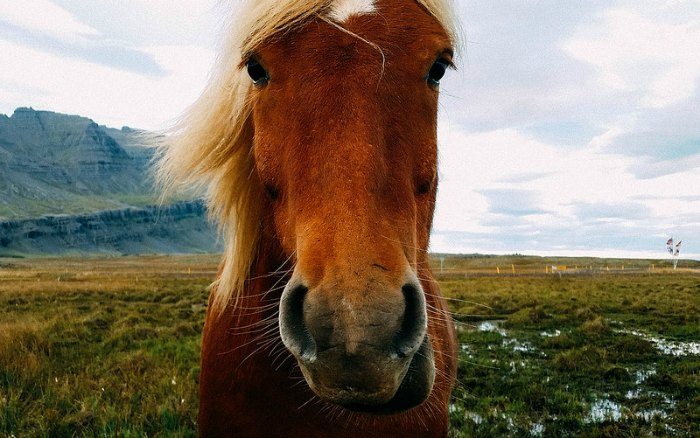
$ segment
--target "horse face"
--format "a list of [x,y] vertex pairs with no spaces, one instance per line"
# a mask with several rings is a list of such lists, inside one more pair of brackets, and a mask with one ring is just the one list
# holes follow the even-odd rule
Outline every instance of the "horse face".
[[436,191],[437,173],[436,117],[439,79],[451,61],[450,40],[439,23],[412,0],[384,0],[376,2],[376,13],[353,16],[339,26],[320,18],[264,44],[246,63],[254,85],[252,119],[257,176],[266,190],[269,213],[264,220],[265,232],[275,236],[288,256],[296,260],[296,267],[282,295],[280,306],[280,331],[285,346],[294,354],[311,389],[323,399],[356,410],[395,413],[421,404],[429,396],[435,375],[424,291],[417,277],[419,265],[425,262]]

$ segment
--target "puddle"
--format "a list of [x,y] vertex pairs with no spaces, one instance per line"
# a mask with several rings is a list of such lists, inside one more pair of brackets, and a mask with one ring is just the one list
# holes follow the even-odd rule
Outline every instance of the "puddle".
[[651,335],[640,331],[624,329],[616,329],[615,332],[634,335],[646,340],[654,344],[655,348],[663,354],[675,356],[679,356],[696,355],[700,354],[700,342],[692,342],[672,341],[656,336]]
[[479,425],[483,423],[483,417],[477,413],[471,412],[465,412],[465,418],[471,420],[474,424]]
[[621,405],[608,399],[599,399],[591,405],[590,410],[585,420],[587,423],[601,423],[607,420],[619,421],[622,418]]
[[[481,332],[490,332],[497,333],[503,337],[502,342],[502,346],[510,349],[516,352],[533,352],[535,349],[531,343],[526,341],[520,341],[517,339],[508,337],[507,331],[500,326],[505,320],[494,320],[490,321],[483,321],[475,328]],[[487,347],[489,350],[493,349],[491,345]]]
[[637,388],[633,390],[628,390],[625,396],[628,400],[634,399],[640,397],[643,391],[639,388]]
[[517,367],[524,368],[525,368],[526,364],[526,362],[524,361],[514,362],[516,361],[510,361],[509,365],[511,369],[511,373],[516,373],[517,371]]
[[461,344],[460,347],[462,354],[471,359],[472,359],[475,357],[473,353],[468,344]]
[[556,337],[561,335],[561,331],[557,329],[551,332],[547,331],[544,331],[540,332],[540,336],[545,337]]
[[[600,399],[591,404],[589,412],[585,419],[586,423],[601,423],[605,421],[619,421],[624,418],[635,418],[640,419],[648,423],[654,420],[665,420],[669,418],[669,412],[657,408],[645,409],[638,411],[631,411],[620,404],[609,399]],[[672,409],[675,405],[675,401],[664,394],[657,394],[663,397],[664,401],[662,403],[667,407]]]
[[506,330],[499,326],[505,321],[501,320],[495,320],[493,321],[483,321],[477,326],[477,330],[483,332],[494,332],[499,334],[504,337],[507,336]]
[[519,352],[533,352],[534,348],[530,342],[524,341],[520,341],[514,338],[505,338],[502,344],[504,347],[508,347],[514,351]]
[[667,413],[658,409],[652,409],[648,410],[639,411],[636,415],[637,417],[642,419],[647,423],[651,422],[651,420],[655,418],[661,419],[665,419],[669,416]]
[[656,375],[656,369],[652,368],[647,369],[633,370],[627,369],[627,371],[634,375],[636,389],[628,390],[625,396],[628,400],[639,398],[645,391],[641,388],[638,387],[643,384],[649,377]]
[[509,431],[514,431],[515,429],[515,423],[513,419],[510,415],[508,415],[505,413],[501,413],[500,417],[505,420],[507,421],[507,427]]
[[645,370],[637,370],[635,373],[635,382],[638,386],[639,385],[643,383],[650,377],[656,375],[656,369],[652,368],[651,369]]
[[533,436],[538,437],[543,436],[544,432],[545,429],[543,424],[541,423],[533,423],[530,428],[530,435]]
[[466,411],[463,407],[455,405],[452,402],[449,406],[449,412],[455,414],[462,414],[465,419],[470,421],[479,426],[484,420],[482,416],[477,413],[470,411]]

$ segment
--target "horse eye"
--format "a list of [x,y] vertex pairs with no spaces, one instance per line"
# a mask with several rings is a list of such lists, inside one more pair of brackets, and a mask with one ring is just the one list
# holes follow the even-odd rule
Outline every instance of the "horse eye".
[[417,194],[420,195],[425,195],[431,192],[431,184],[428,182],[423,182],[418,185],[417,190]]
[[279,199],[279,194],[280,196],[279,190],[278,188],[270,184],[266,184],[264,188],[267,195],[272,201],[275,201]]
[[450,65],[449,61],[443,59],[439,59],[432,65],[428,73],[427,80],[428,84],[432,86],[439,86],[441,79],[445,76],[446,72]]
[[254,59],[250,59],[246,64],[247,71],[250,77],[255,85],[263,85],[269,81],[269,76],[267,72],[264,68],[258,61]]

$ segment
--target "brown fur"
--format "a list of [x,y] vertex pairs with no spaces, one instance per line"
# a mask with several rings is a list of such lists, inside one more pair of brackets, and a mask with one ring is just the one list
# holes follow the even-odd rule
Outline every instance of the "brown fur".
[[[253,54],[268,70],[272,79],[267,86],[250,90],[250,115],[240,132],[252,134],[252,158],[246,203],[259,214],[252,263],[237,304],[218,312],[216,290],[212,291],[203,340],[199,425],[202,436],[403,436],[447,436],[448,404],[456,373],[456,346],[453,326],[428,266],[427,251],[437,186],[437,142],[436,127],[438,92],[427,85],[424,76],[437,57],[453,45],[449,30],[414,0],[377,0],[377,15],[355,16],[341,26],[316,14],[302,24],[261,42]],[[356,413],[317,399],[302,377],[295,360],[279,341],[276,304],[293,270],[312,289],[341,291],[334,299],[360,303],[382,302],[379,290],[399,290],[409,269],[419,278],[428,303],[428,334],[433,345],[436,379],[428,400],[416,408],[394,415]],[[217,180],[235,183],[241,176],[222,173]],[[265,196],[265,187],[280,194],[278,200]],[[226,202],[219,195],[210,202]]]

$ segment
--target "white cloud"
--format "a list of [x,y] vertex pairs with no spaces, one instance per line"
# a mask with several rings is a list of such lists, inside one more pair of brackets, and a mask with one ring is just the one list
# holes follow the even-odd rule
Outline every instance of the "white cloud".
[[23,0],[19,1],[7,0],[0,3],[0,22],[4,22],[29,31],[47,34],[55,37],[76,39],[81,37],[99,35],[99,31],[79,21],[72,14],[48,0]]
[[598,21],[584,26],[563,44],[563,49],[574,58],[592,65],[598,70],[600,85],[621,92],[638,92],[640,105],[653,108],[661,108],[692,97],[700,77],[700,58],[697,54],[700,46],[700,8],[694,8],[696,13],[679,17],[677,13],[668,18],[663,12],[674,5],[668,3],[664,5],[654,4],[647,8],[637,6],[633,9],[625,7],[614,8],[604,11]]
[[[630,169],[643,163],[655,169],[654,162],[626,155],[607,153],[600,149],[590,147],[567,149],[539,141],[512,128],[479,133],[465,133],[455,126],[447,127],[443,125],[441,140],[441,178],[435,222],[436,234],[456,232],[474,235],[471,244],[479,250],[480,240],[488,236],[515,251],[522,252],[529,249],[548,250],[558,245],[575,247],[577,239],[586,239],[585,233],[599,233],[601,238],[611,232],[617,246],[623,240],[634,246],[636,240],[648,240],[654,236],[683,232],[700,234],[700,167],[696,166],[656,177],[641,179]],[[609,250],[599,246],[606,243],[591,236],[591,250]],[[433,249],[446,248],[445,239],[433,241]],[[670,160],[665,166],[674,164]]]
[[[63,57],[0,40],[0,57],[6,61],[0,71],[0,102],[17,102],[21,105],[32,105],[40,109],[48,109],[91,117],[100,122],[119,127],[125,125],[149,129],[163,128],[165,121],[175,118],[198,96],[206,80],[207,68],[212,62],[213,56],[209,50],[191,46],[164,46],[142,48],[143,52],[151,53],[169,74],[160,78],[149,77],[77,59]],[[35,92],[17,93],[16,89],[23,86]]]

